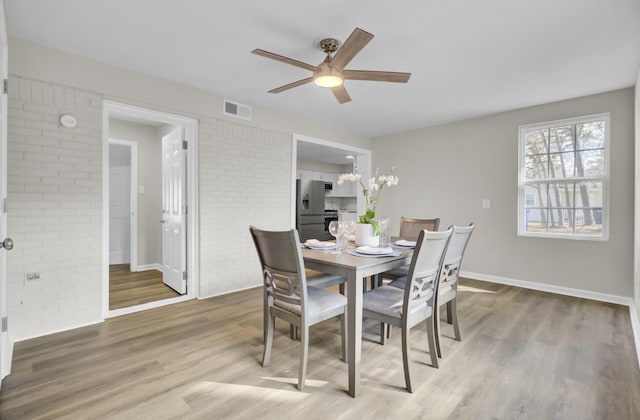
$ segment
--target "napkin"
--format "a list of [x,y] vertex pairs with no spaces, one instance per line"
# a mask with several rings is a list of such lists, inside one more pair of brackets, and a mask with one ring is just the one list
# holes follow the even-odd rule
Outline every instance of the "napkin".
[[308,239],[304,244],[311,247],[331,247],[335,245],[333,242],[326,242],[320,241],[316,239]]
[[410,241],[402,239],[397,241],[396,240],[395,244],[401,246],[416,246],[416,241]]
[[366,246],[361,246],[357,248],[356,247],[356,251],[361,253],[368,254],[388,254],[393,253],[393,250],[389,247],[381,247],[383,248]]

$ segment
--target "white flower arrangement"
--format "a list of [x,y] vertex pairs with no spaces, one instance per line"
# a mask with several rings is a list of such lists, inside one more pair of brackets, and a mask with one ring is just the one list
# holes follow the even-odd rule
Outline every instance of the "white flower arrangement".
[[345,182],[358,182],[362,189],[365,200],[366,210],[365,214],[359,216],[359,222],[372,225],[376,236],[380,235],[380,228],[378,222],[374,220],[376,214],[375,213],[382,191],[385,186],[393,186],[398,184],[398,177],[393,175],[394,167],[387,174],[379,175],[379,168],[376,169],[375,175],[369,179],[366,186],[362,179],[362,175],[357,171],[357,167],[354,167],[354,172],[340,175],[337,183],[341,185]]

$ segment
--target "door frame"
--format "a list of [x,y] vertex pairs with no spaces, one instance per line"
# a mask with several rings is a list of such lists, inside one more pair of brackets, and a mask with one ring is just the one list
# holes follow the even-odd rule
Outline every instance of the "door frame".
[[[296,228],[296,181],[297,159],[297,150],[299,142],[311,143],[333,149],[338,149],[343,151],[347,154],[354,155],[358,170],[362,175],[364,179],[368,179],[371,172],[371,150],[332,141],[312,137],[300,134],[294,133],[292,137],[292,151],[291,202],[291,228]],[[363,198],[362,193],[358,191],[357,198],[357,213],[362,215],[365,211],[365,204]]]
[[[102,310],[103,318],[109,318],[159,307],[181,302],[199,297],[198,288],[199,281],[198,262],[199,247],[198,234],[198,159],[198,120],[193,118],[149,109],[110,100],[103,100],[103,240],[102,265],[103,291]],[[109,205],[108,188],[108,171],[109,117],[116,117],[135,122],[152,122],[182,126],[188,146],[186,153],[187,169],[186,189],[187,199],[186,231],[187,239],[186,244],[187,260],[186,264],[187,276],[187,294],[177,297],[109,311],[109,230],[108,209]]]
[[[10,338],[9,329],[10,331],[8,312],[8,260],[7,251],[3,248],[0,252],[0,319],[7,317],[6,324],[7,330],[2,332],[3,327],[0,321],[0,387],[4,377],[10,374],[13,348],[13,343]],[[7,136],[7,123],[8,117],[7,94],[0,92],[0,222],[1,226],[0,236],[4,236],[8,231],[7,219],[8,217],[6,205],[8,176],[7,169],[7,147],[8,143]],[[8,79],[8,43],[4,0],[0,0],[0,83]],[[4,241],[4,237],[0,237],[0,241]]]
[[129,210],[130,216],[130,265],[131,271],[139,271],[137,254],[138,240],[138,218],[137,188],[138,182],[137,178],[138,172],[138,146],[137,142],[133,141],[111,138],[108,139],[109,144],[115,144],[129,147],[130,151],[130,202]]

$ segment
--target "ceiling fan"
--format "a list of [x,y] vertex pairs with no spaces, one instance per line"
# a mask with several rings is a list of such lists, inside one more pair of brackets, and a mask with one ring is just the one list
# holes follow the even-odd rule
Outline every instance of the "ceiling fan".
[[409,80],[411,73],[380,71],[354,70],[344,70],[345,66],[370,42],[374,35],[357,27],[338,50],[339,43],[336,39],[330,38],[322,39],[319,44],[320,48],[327,54],[323,62],[316,66],[260,49],[254,49],[252,53],[311,71],[313,76],[290,83],[268,91],[270,93],[279,93],[292,88],[313,82],[322,87],[330,88],[340,104],[349,102],[351,99],[343,84],[344,80],[361,80],[405,83]]

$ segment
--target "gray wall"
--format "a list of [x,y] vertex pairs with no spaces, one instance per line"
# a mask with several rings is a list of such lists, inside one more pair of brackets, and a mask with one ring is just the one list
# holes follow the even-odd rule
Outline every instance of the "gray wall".
[[[400,181],[398,186],[387,190],[380,206],[379,213],[397,221],[402,217],[441,217],[441,226],[475,222],[477,226],[465,257],[463,270],[489,276],[540,283],[628,297],[633,296],[633,179],[634,175],[633,120],[634,90],[630,88],[622,90],[497,114],[475,119],[373,139],[374,166],[385,170],[394,165]],[[606,242],[517,237],[518,125],[611,112],[610,239]],[[482,199],[491,199],[491,209],[482,209]],[[398,230],[397,222],[393,229]]]
[[109,137],[113,139],[125,140],[137,143],[138,147],[138,186],[144,186],[144,194],[137,193],[138,205],[137,223],[138,227],[138,245],[137,249],[138,265],[160,264],[162,260],[161,247],[162,233],[161,226],[158,222],[162,217],[162,144],[160,131],[162,127],[113,119],[109,120]]

